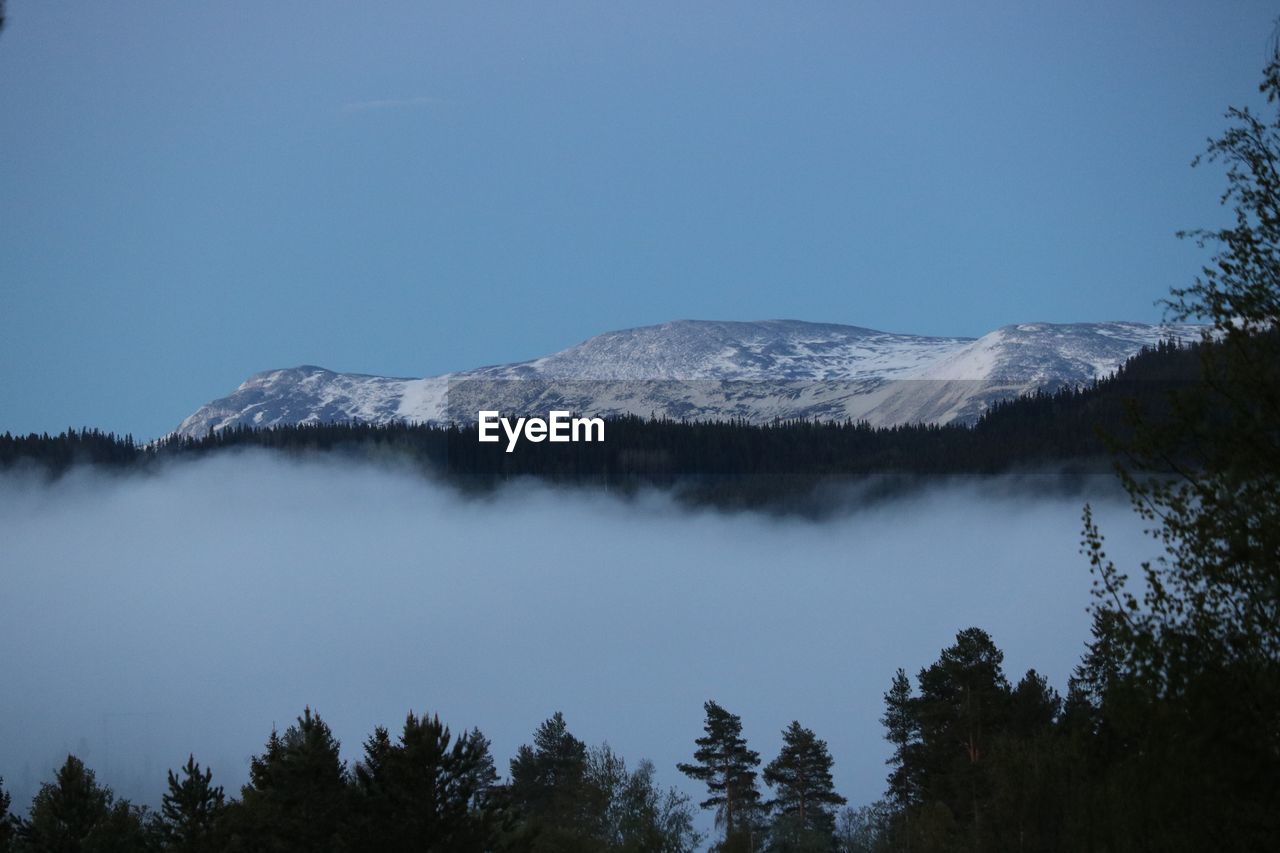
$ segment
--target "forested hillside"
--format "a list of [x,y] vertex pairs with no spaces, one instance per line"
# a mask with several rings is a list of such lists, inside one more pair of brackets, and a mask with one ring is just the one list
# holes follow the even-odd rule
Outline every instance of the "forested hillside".
[[409,424],[373,425],[357,423],[230,429],[201,438],[170,437],[148,445],[94,430],[70,430],[58,435],[0,436],[0,467],[34,466],[56,475],[80,463],[114,469],[148,469],[167,461],[244,448],[260,448],[302,457],[324,454],[408,466],[469,488],[483,488],[521,477],[626,490],[642,486],[671,487],[684,499],[724,506],[799,506],[816,485],[842,480],[891,477],[900,484],[929,477],[1048,470],[1079,473],[1109,472],[1112,467],[1109,442],[1121,442],[1132,433],[1135,416],[1156,417],[1168,408],[1171,392],[1196,384],[1200,344],[1177,346],[1170,343],[1134,356],[1115,376],[1085,387],[1027,396],[994,406],[976,425],[916,425],[877,429],[861,423],[786,422],[764,427],[735,422],[685,422],[627,417],[607,421],[604,443],[538,444],[523,442],[508,454],[503,444],[481,444],[475,427],[453,428]]

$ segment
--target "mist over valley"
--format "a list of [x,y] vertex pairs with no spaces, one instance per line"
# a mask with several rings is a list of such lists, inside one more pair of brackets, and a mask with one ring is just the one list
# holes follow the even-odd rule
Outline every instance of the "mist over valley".
[[782,727],[797,718],[830,742],[838,788],[854,805],[880,798],[886,773],[881,698],[897,666],[913,671],[932,661],[962,627],[983,626],[1005,650],[1011,679],[1033,666],[1062,691],[1088,636],[1089,571],[1078,551],[1081,503],[1094,499],[1118,556],[1139,556],[1150,549],[1110,479],[1059,490],[1050,475],[943,484],[817,521],[677,506],[657,491],[627,497],[523,483],[472,500],[416,474],[335,460],[301,463],[256,450],[170,464],[157,473],[116,475],[81,467],[54,481],[19,472],[0,476],[0,541],[4,541],[6,593],[0,600],[0,644],[10,652],[11,672],[0,702],[0,767],[17,803],[24,803],[69,751],[77,754],[120,794],[154,805],[166,772],[193,752],[234,793],[274,723],[283,729],[307,704],[323,713],[352,761],[374,725],[397,726],[408,710],[436,713],[457,730],[477,725],[492,739],[499,772],[540,721],[562,709],[575,734],[591,744],[606,740],[630,760],[653,759],[661,783],[699,792],[673,768],[691,752],[709,697],[740,714],[754,749],[774,754]]

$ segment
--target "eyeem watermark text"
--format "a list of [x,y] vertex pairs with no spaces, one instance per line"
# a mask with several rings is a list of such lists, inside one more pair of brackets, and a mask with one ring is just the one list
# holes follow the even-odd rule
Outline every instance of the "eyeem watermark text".
[[506,453],[512,452],[521,438],[536,443],[546,440],[552,442],[604,442],[604,420],[600,418],[574,417],[570,411],[549,411],[547,419],[536,417],[519,417],[514,420],[504,417],[497,410],[483,410],[478,412],[478,440],[483,443],[496,443],[503,439],[498,432],[500,426],[507,439]]

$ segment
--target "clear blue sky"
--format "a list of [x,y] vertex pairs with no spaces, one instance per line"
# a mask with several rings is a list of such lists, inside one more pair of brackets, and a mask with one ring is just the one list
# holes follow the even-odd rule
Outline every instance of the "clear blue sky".
[[1172,236],[1176,229],[1220,223],[1221,171],[1187,167],[1230,103],[1254,103],[1280,5],[1258,2],[1019,2],[585,3],[74,2],[11,0],[0,42],[0,432],[92,425],[152,438],[256,370],[307,363],[374,374],[421,375],[540,355],[606,330],[682,318],[823,320],[905,332],[978,335],[1011,321],[1158,320],[1154,301],[1195,274],[1202,253]]

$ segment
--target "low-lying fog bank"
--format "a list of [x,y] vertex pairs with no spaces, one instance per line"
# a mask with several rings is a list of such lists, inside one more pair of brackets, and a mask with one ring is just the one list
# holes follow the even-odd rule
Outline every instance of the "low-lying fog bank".
[[[953,483],[822,522],[688,510],[657,495],[626,502],[588,491],[519,487],[476,501],[412,475],[344,464],[291,463],[261,453],[178,464],[160,475],[115,478],[81,471],[49,485],[27,477],[0,477],[0,771],[19,811],[70,750],[123,796],[155,804],[166,774],[193,752],[232,793],[246,780],[249,754],[260,751],[273,723],[283,728],[309,703],[328,720],[352,761],[375,724],[397,729],[408,709],[437,713],[456,730],[476,725],[492,739],[499,770],[545,717],[563,709],[574,734],[592,744],[605,740],[631,761],[652,758],[662,783],[699,793],[673,766],[690,757],[709,697],[743,717],[745,733],[766,762],[778,752],[781,728],[795,718],[829,741],[839,790],[857,805],[883,792],[882,696],[896,667],[918,672],[965,626],[981,625],[1004,651],[1011,680],[1033,665],[1061,691],[1088,635],[1089,573],[1078,547],[1082,497],[1055,491],[1043,477],[976,486]],[[1115,558],[1150,553],[1139,525],[1107,481],[1099,481],[1096,505]]]

